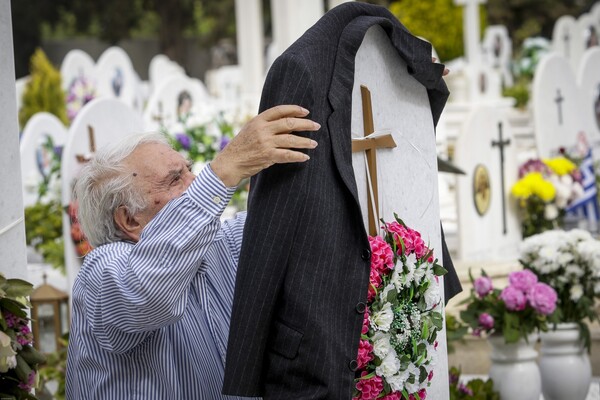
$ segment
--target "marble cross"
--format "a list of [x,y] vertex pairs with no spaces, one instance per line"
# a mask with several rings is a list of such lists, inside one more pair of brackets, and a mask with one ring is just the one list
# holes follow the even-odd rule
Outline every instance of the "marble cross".
[[377,149],[386,148],[396,148],[396,143],[390,133],[379,135],[370,135],[375,132],[374,128],[371,99],[371,95],[369,90],[365,85],[360,85],[361,93],[363,114],[364,138],[352,140],[352,153],[363,151],[367,152],[366,153],[368,173],[370,182],[370,189],[372,189],[372,198],[368,195],[368,212],[369,234],[374,236],[378,234],[377,229],[379,218],[375,213],[379,213],[377,174],[376,153]]

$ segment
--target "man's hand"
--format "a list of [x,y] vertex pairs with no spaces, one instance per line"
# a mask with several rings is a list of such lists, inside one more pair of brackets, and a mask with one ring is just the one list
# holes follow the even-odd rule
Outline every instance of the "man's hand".
[[241,180],[254,175],[273,164],[280,163],[305,162],[309,159],[308,155],[292,149],[312,149],[317,146],[317,142],[291,133],[297,131],[317,131],[321,126],[311,120],[303,118],[310,112],[302,107],[291,105],[280,105],[267,110],[250,120],[237,135],[210,164],[213,170],[226,186],[231,187],[238,185]]
[[[444,76],[448,75],[450,71],[449,70],[448,68],[444,68],[443,75]],[[437,62],[437,58],[433,57],[432,58],[432,62],[435,63]]]

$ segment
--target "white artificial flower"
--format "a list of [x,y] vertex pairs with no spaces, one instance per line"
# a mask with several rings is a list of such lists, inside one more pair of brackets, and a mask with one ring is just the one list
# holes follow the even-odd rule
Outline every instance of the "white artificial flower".
[[386,378],[391,377],[397,373],[400,367],[400,362],[397,355],[395,350],[392,348],[382,361],[380,365],[376,367],[376,375],[382,376]]
[[401,372],[393,376],[386,378],[387,383],[389,384],[391,389],[394,391],[401,391],[404,389],[405,383],[409,376],[409,373],[406,371],[401,371]]
[[437,365],[438,361],[438,353],[434,346],[434,344],[432,344],[426,341],[422,341],[426,346],[427,353],[429,361],[427,364],[433,366]]
[[16,368],[17,364],[17,362],[16,355],[11,356],[7,357],[7,363],[8,369],[12,369]]
[[380,298],[381,302],[386,302],[388,294],[391,290],[396,289],[395,285],[393,283],[389,283],[380,293]]
[[432,282],[424,294],[424,297],[426,304],[427,309],[431,309],[435,306],[440,303],[441,299],[440,291],[437,284],[434,282]]
[[576,302],[582,297],[583,293],[583,289],[582,285],[579,284],[573,285],[570,290],[570,299]]
[[394,315],[393,311],[391,307],[391,303],[386,302],[380,311],[373,313],[373,315],[369,316],[370,323],[372,328],[376,330],[385,332],[389,331],[391,324],[393,321]]
[[544,218],[547,220],[553,220],[557,218],[559,214],[559,210],[558,210],[557,206],[563,208],[567,205],[565,200],[563,206],[560,205],[558,200],[557,199],[556,204],[556,205],[552,204],[548,204],[545,206],[544,213]]
[[412,384],[408,379],[405,383],[405,386],[406,390],[410,393],[418,392],[420,385],[419,381],[420,371],[418,367],[417,367],[412,363],[410,363],[406,371],[410,374],[408,375],[414,377],[414,381]]
[[373,343],[373,353],[380,359],[385,358],[392,348],[390,342],[390,335],[386,333],[378,332],[372,337]]

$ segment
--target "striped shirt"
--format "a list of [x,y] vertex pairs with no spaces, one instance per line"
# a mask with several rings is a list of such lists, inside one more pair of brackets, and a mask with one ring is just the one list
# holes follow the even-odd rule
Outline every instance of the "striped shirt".
[[245,214],[240,214],[234,219],[221,224],[220,217],[234,190],[225,187],[207,166],[196,178],[184,194],[168,203],[145,228],[138,243],[123,241],[100,246],[87,255],[73,286],[73,309],[67,365],[66,384],[67,399],[144,399],[234,399],[221,394],[227,340],[237,264],[240,250]]

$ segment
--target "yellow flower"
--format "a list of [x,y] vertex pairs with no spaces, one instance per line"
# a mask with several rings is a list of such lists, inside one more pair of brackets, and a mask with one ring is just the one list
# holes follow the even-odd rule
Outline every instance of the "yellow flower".
[[542,160],[545,164],[555,173],[560,176],[565,175],[570,173],[578,167],[575,164],[566,158],[564,157],[554,157],[556,158]]
[[540,197],[543,201],[548,202],[554,199],[556,192],[554,186],[543,178],[542,174],[538,172],[533,172],[526,175],[514,184],[511,190],[512,195],[520,199],[526,199],[533,195]]

